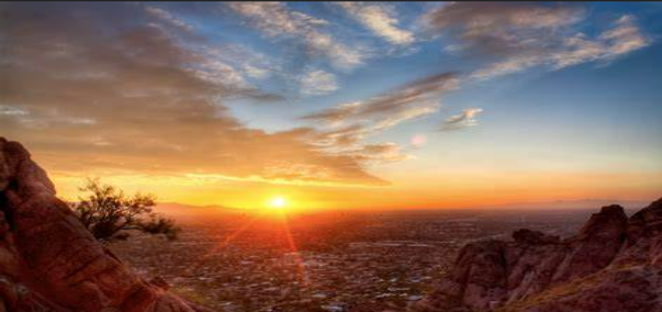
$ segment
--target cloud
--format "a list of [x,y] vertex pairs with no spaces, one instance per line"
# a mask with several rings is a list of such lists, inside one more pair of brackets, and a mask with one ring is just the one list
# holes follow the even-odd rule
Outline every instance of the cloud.
[[339,126],[352,116],[359,110],[362,103],[359,101],[354,102],[345,103],[329,109],[307,115],[301,117],[302,120],[316,121],[320,121],[324,122],[328,125],[334,127]]
[[445,6],[424,15],[423,20],[429,32],[446,35],[451,41],[445,49],[454,53],[470,53],[481,57],[487,64],[472,73],[469,77],[481,80],[523,71],[540,65],[553,70],[594,61],[609,61],[649,45],[650,41],[636,25],[632,16],[626,15],[615,21],[612,27],[592,37],[577,30],[587,15],[582,5],[563,3],[558,4],[540,3],[511,3],[457,2]]
[[300,79],[301,88],[300,92],[304,95],[325,95],[337,90],[339,87],[335,75],[322,70],[316,69],[318,70],[309,70],[304,73]]
[[467,108],[459,114],[451,116],[444,121],[441,128],[442,131],[455,130],[464,128],[471,127],[478,125],[478,123],[476,119],[476,115],[484,111],[480,108]]
[[391,162],[397,162],[411,158],[411,156],[406,154],[402,153],[401,147],[394,143],[390,142],[385,142],[387,143],[370,144],[363,145],[359,148],[348,153],[352,153],[355,157],[363,159],[365,161],[373,161],[378,163]]
[[311,55],[321,55],[329,59],[334,66],[343,69],[351,69],[362,64],[367,56],[359,49],[350,47],[339,41],[329,34],[319,29],[322,26],[328,25],[327,21],[315,18],[300,12],[289,10],[284,3],[276,2],[227,2],[227,6],[244,17],[251,26],[259,30],[268,37],[275,38],[287,38],[302,41],[308,49]]
[[369,100],[357,114],[361,116],[369,116],[398,111],[402,108],[415,104],[431,101],[436,101],[445,93],[449,91],[456,90],[459,86],[460,81],[456,72],[445,72],[420,79],[404,85],[391,92],[376,97]]
[[304,120],[320,121],[332,124],[340,124],[351,119],[369,118],[374,116],[387,115],[390,113],[398,113],[402,112],[404,108],[419,104],[429,104],[431,101],[436,103],[443,93],[457,89],[459,86],[459,79],[457,73],[452,72],[448,72],[427,77],[405,84],[397,88],[393,91],[382,94],[362,102],[355,102],[348,104],[344,104],[315,113],[300,117]]
[[577,34],[573,37],[566,39],[564,44],[568,49],[560,51],[552,56],[552,63],[555,68],[561,68],[585,62],[599,60],[609,61],[618,57],[647,46],[651,43],[651,40],[645,36],[635,23],[635,18],[630,15],[623,15],[613,23],[612,28],[603,31],[595,40],[591,41],[582,33]]
[[178,28],[185,31],[189,32],[193,31],[193,26],[182,20],[176,17],[171,13],[163,9],[152,6],[146,6],[145,9],[149,14],[170,25]]
[[391,44],[400,45],[408,45],[416,41],[412,32],[398,28],[397,26],[399,22],[395,15],[392,8],[382,4],[347,2],[337,2],[336,4],[343,8],[348,14],[375,34],[383,38]]
[[[207,59],[217,63],[223,64],[222,66],[229,68],[233,71],[224,75],[229,78],[236,77],[236,82],[242,84],[247,84],[247,80],[260,80],[268,78],[274,75],[279,75],[283,76],[281,64],[273,59],[261,53],[259,53],[246,46],[235,43],[230,44],[223,44],[219,46],[207,46],[202,49],[201,53],[205,55]],[[204,64],[202,67],[204,70]]]
[[29,114],[24,110],[20,108],[13,107],[4,105],[0,105],[0,115],[11,116],[25,116]]
[[344,123],[352,122],[351,124],[342,126],[334,126],[320,132],[311,142],[330,149],[341,150],[348,148],[353,148],[360,144],[361,141],[370,136],[381,133],[400,124],[436,113],[439,108],[439,104],[426,104],[401,109],[397,112],[382,116],[374,116],[370,118],[361,119],[357,121],[353,121],[353,117],[349,117],[345,120],[339,122]]
[[2,6],[6,13],[0,33],[5,48],[0,52],[0,133],[10,139],[22,141],[51,173],[67,175],[84,174],[110,175],[116,174],[185,176],[195,174],[284,183],[351,185],[383,185],[387,182],[366,172],[362,158],[352,154],[330,153],[307,141],[309,137],[319,135],[313,128],[271,133],[248,127],[232,116],[224,103],[227,99],[240,98],[263,100],[273,95],[242,85],[224,60],[210,56],[207,50],[213,44],[203,41],[204,51],[196,50],[190,42],[200,43],[199,38],[183,32],[173,34],[151,24],[152,15],[134,4],[128,3],[87,4],[83,3],[51,4],[12,3]]
[[337,147],[351,146],[368,136],[379,133],[405,122],[432,114],[438,111],[440,106],[439,101],[442,95],[459,87],[459,80],[457,73],[451,72],[429,76],[403,85],[394,90],[374,97],[367,100],[341,104],[318,112],[302,116],[302,120],[318,123],[323,127],[329,128],[318,137],[318,143],[326,146]]
[[194,68],[190,71],[193,73],[199,78],[213,84],[230,86],[234,86],[240,88],[248,88],[249,85],[242,73],[232,66],[219,59],[212,56],[210,56],[203,59],[198,63],[191,66]]
[[455,2],[443,6],[424,15],[423,20],[428,30],[447,34],[467,47],[491,54],[509,53],[521,47],[522,41],[527,41],[543,32],[558,30],[562,27],[574,24],[582,20],[584,16],[584,8],[574,4],[515,3],[483,2]]
[[[341,104],[318,112],[302,116],[302,120],[315,123],[319,129],[313,135],[308,137],[308,141],[326,150],[345,153],[363,160],[369,160],[375,162],[390,162],[408,159],[412,157],[402,153],[399,147],[391,143],[370,144],[366,145],[361,143],[367,137],[376,135],[403,123],[437,113],[440,107],[440,98],[446,93],[459,87],[458,73],[450,72],[430,76],[405,84],[393,90],[366,100]],[[365,153],[378,150],[376,146],[381,146],[381,154],[369,156]]]
[[370,127],[368,133],[378,133],[394,127],[402,123],[436,113],[440,109],[440,104],[433,102],[427,102],[420,105],[405,107],[401,108],[394,112],[384,116]]

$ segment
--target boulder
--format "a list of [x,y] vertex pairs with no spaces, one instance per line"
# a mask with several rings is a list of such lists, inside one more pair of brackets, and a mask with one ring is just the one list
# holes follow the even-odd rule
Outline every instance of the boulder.
[[32,160],[28,151],[20,143],[0,139],[0,311],[26,312],[30,311],[95,312],[101,311],[144,312],[189,312],[205,310],[167,292],[163,285],[156,286],[135,275],[127,266],[94,238],[81,223],[66,203],[57,198],[55,188],[44,170]]

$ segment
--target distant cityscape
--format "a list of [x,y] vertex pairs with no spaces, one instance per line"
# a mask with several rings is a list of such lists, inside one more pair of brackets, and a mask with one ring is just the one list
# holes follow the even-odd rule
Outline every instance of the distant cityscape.
[[507,238],[513,230],[524,227],[564,237],[576,231],[585,220],[590,211],[559,212],[503,212],[496,214],[469,212],[427,211],[371,213],[351,212],[320,213],[289,218],[286,223],[274,218],[255,219],[249,215],[231,214],[183,222],[183,231],[179,240],[171,242],[159,237],[131,232],[131,240],[111,244],[111,249],[146,279],[160,278],[168,282],[171,290],[188,299],[220,311],[324,311],[333,312],[348,311],[403,310],[429,293],[453,263],[459,249],[469,241]]

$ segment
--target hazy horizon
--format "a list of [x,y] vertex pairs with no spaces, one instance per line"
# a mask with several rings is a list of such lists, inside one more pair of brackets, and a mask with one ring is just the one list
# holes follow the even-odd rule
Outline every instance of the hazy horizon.
[[[517,203],[508,203],[496,206],[441,207],[417,207],[377,208],[345,208],[341,207],[325,209],[289,209],[286,214],[295,215],[322,213],[345,213],[350,212],[367,213],[410,212],[417,213],[429,211],[466,212],[476,213],[491,212],[550,212],[585,212],[594,213],[602,207],[610,205],[620,205],[627,211],[636,211],[650,204],[654,199],[647,201],[632,201],[613,199],[586,199],[582,200]],[[227,207],[216,205],[195,205],[172,202],[158,202],[154,207],[155,212],[175,217],[179,215],[195,216],[196,214],[251,213],[261,213],[264,207]]]

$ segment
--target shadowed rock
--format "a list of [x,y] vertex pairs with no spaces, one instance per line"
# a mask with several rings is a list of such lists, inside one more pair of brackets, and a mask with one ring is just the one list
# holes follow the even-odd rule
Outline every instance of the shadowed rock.
[[658,236],[662,231],[662,199],[659,199],[646,208],[643,209],[633,215],[628,221],[627,233],[629,242],[631,243],[635,243],[643,236],[649,237],[652,236]]
[[662,198],[636,213],[628,219],[622,207],[615,205],[603,207],[599,213],[593,214],[577,235],[562,241],[557,237],[526,229],[515,231],[511,242],[497,241],[484,241],[469,244],[462,249],[451,272],[440,282],[436,291],[432,295],[411,307],[410,311],[440,311],[566,312],[662,312],[662,212]]
[[532,245],[558,244],[560,242],[560,238],[557,236],[547,235],[543,233],[538,231],[534,231],[526,229],[522,229],[515,231],[512,235],[515,242],[523,244]]
[[55,187],[48,178],[46,172],[30,159],[30,153],[19,144],[0,138],[0,311],[55,311],[108,312],[112,311],[135,312],[199,312],[203,309],[167,292],[163,286],[158,287],[141,279],[92,236],[64,202],[55,197]]

